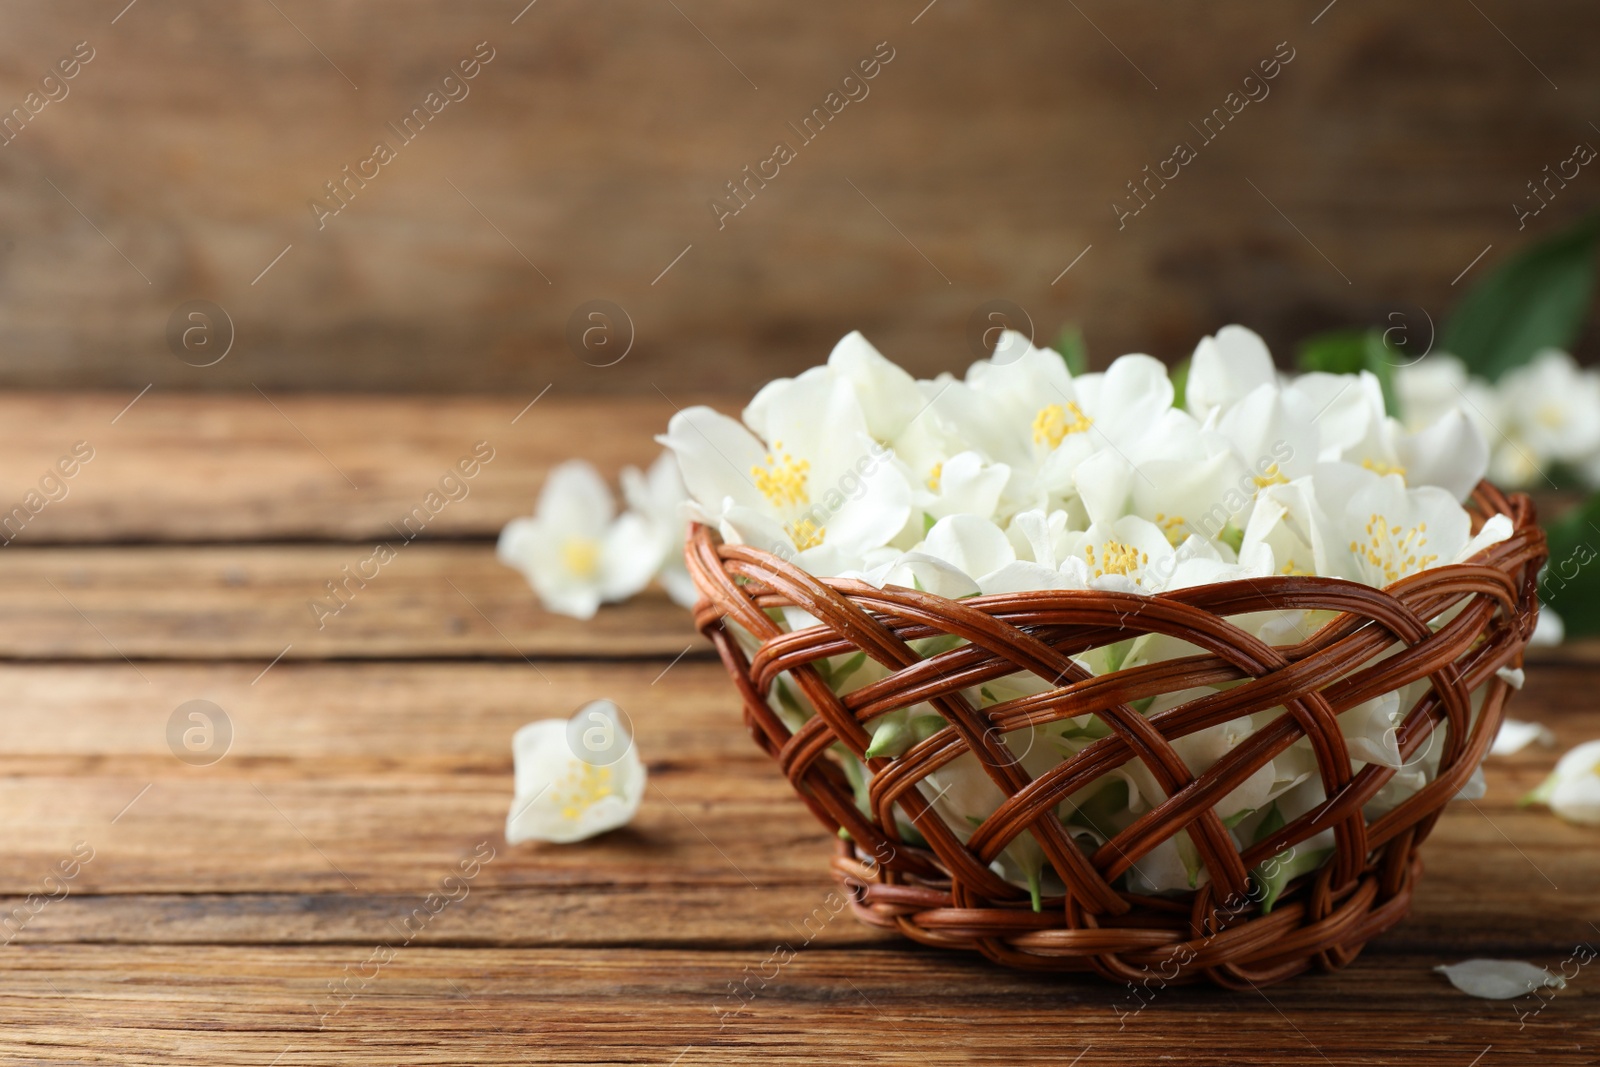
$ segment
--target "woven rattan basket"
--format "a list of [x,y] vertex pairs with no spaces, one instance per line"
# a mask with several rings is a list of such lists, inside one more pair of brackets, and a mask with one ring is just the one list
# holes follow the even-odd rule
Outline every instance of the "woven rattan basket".
[[[1444,807],[1479,765],[1500,724],[1509,687],[1496,670],[1519,664],[1537,614],[1536,579],[1547,549],[1526,496],[1506,497],[1485,482],[1468,502],[1476,524],[1498,512],[1512,517],[1514,534],[1468,563],[1429,569],[1382,590],[1331,578],[1286,576],[1197,587],[1148,598],[1107,592],[1036,591],[952,600],[913,590],[814,577],[762,550],[722,543],[703,525],[690,532],[687,563],[701,593],[696,625],[713,642],[742,696],[747,727],[823,824],[842,838],[832,868],[859,918],[931,945],[975,950],[1004,965],[1048,970],[1091,970],[1116,981],[1211,981],[1231,988],[1278,981],[1311,967],[1336,969],[1405,916],[1421,867],[1416,851]],[[1353,773],[1336,714],[1424,677],[1432,684],[1396,730],[1400,753],[1409,760],[1444,722],[1437,778],[1381,817],[1367,822],[1362,809],[1396,772],[1372,763]],[[1327,800],[1241,852],[1212,807],[1220,798],[1302,736],[1311,738]],[[1133,758],[1144,761],[1168,796],[1091,854],[1079,849],[1053,813],[1063,797]],[[1007,800],[962,844],[916,788],[924,776],[970,749]],[[1002,740],[1007,732],[1091,712],[1112,731],[1047,773],[1031,779]],[[1210,878],[1186,895],[1141,896],[1116,884],[1130,864],[1185,828]],[[1331,827],[1336,847],[1323,867],[1294,881],[1265,915],[1250,890],[1251,868]],[[1204,653],[1093,677],[1069,657],[1148,631],[1178,636]],[[1202,774],[1192,774],[1168,742],[1195,731],[1276,707],[1283,713]],[[950,723],[896,758],[865,759],[872,719],[926,700]],[[997,875],[989,865],[1017,835],[1031,831],[1066,890],[1039,903]],[[1299,645],[1272,647],[1230,623],[1230,615],[1288,608],[1332,610],[1338,616]],[[890,669],[889,677],[839,698],[812,663],[858,650]],[[1026,670],[1054,684],[1048,692],[979,709],[962,695],[987,681]],[[816,711],[797,731],[787,728],[766,699],[780,674],[789,678]],[[1243,679],[1242,683],[1146,717],[1129,706],[1146,697]],[[840,743],[873,771],[866,813],[829,749]],[[963,643],[928,659],[907,642],[954,634]],[[775,608],[801,608],[821,623],[790,633]],[[896,827],[896,814],[919,828],[926,845],[908,844]],[[1475,719],[1468,694],[1486,689]],[[1426,623],[1455,608],[1438,630]]]

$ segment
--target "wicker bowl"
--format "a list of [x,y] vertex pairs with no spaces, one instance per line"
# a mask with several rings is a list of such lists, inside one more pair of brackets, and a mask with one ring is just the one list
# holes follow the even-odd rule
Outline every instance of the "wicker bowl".
[[[842,838],[831,868],[861,919],[931,945],[975,950],[1000,964],[1035,969],[1096,972],[1115,981],[1209,981],[1232,988],[1278,981],[1312,967],[1337,969],[1406,915],[1421,867],[1417,851],[1444,807],[1479,765],[1498,729],[1510,687],[1496,670],[1519,665],[1537,615],[1536,579],[1547,552],[1530,501],[1483,484],[1468,503],[1475,527],[1496,512],[1511,516],[1514,534],[1468,563],[1426,570],[1381,590],[1338,579],[1289,576],[1208,585],[1149,597],[1094,591],[1035,591],[952,600],[919,591],[814,577],[763,550],[722,543],[703,525],[691,530],[686,561],[702,596],[695,623],[715,646],[743,699],[747,727],[822,823]],[[1401,756],[1409,761],[1444,722],[1437,777],[1372,822],[1362,809],[1396,772],[1374,763],[1354,772],[1336,715],[1422,678],[1431,684],[1395,730]],[[1213,807],[1216,802],[1303,736],[1311,739],[1327,800],[1241,852]],[[1054,814],[1057,804],[1081,787],[1133,759],[1142,760],[1168,796],[1095,851],[1080,849]],[[962,843],[935,812],[919,784],[925,776],[970,750],[1007,800]],[[1008,732],[1093,712],[1111,733],[1032,779],[1003,741]],[[1185,895],[1141,895],[1119,886],[1119,876],[1164,840],[1186,829],[1210,878]],[[1092,676],[1069,657],[1143,633],[1172,634],[1203,653]],[[1328,828],[1335,846],[1325,865],[1291,882],[1268,912],[1251,889],[1250,870]],[[1275,707],[1281,714],[1198,776],[1190,772],[1170,740]],[[865,758],[872,719],[926,700],[949,724],[895,758]],[[1034,902],[989,866],[1014,837],[1031,832],[1065,891]],[[1300,644],[1272,647],[1229,622],[1230,615],[1278,609],[1321,609],[1338,615]],[[888,668],[889,677],[836,697],[814,663],[859,651]],[[1044,693],[977,708],[962,692],[1017,672],[1031,672],[1054,686]],[[768,702],[780,674],[790,679],[816,713],[792,732]],[[1240,683],[1146,717],[1130,706],[1152,696],[1229,682]],[[826,753],[838,744],[872,770],[867,804],[859,805],[843,767]],[[907,642],[944,635],[960,638],[956,647],[924,659]],[[801,608],[820,623],[791,632],[778,621],[781,607]],[[920,830],[922,843],[907,843],[895,816]],[[1425,622],[1455,609],[1437,630]],[[1475,717],[1469,694],[1485,690]]]

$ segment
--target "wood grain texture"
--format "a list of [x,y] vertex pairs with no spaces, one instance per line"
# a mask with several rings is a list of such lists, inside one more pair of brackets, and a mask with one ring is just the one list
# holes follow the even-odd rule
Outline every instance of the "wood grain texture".
[[[1502,1061],[1565,1065],[1585,1063],[1592,1035],[1577,996],[1559,998],[1521,1031],[1508,1004],[1466,1000],[1438,979],[1417,983],[1429,957],[1375,953],[1354,969],[1257,994],[1166,988],[1138,1014],[1119,1018],[1117,992],[1100,985],[990,970],[975,976],[970,962],[935,952],[804,949],[736,1016],[721,1025],[731,983],[762,967],[770,947],[738,952],[406,948],[340,1013],[327,1018],[327,987],[366,951],[337,948],[54,946],[27,952],[0,979],[8,1025],[0,1035],[0,1050],[20,1062],[323,1064],[719,1064],[782,1062],[830,1067],[840,1064],[1116,1064],[1170,1061],[1219,1067],[1286,1063],[1462,1065],[1492,1046]],[[99,1025],[63,1029],[61,1019],[87,1010]]]
[[[186,395],[155,389],[135,401],[135,394],[7,394],[0,397],[0,517],[6,516],[81,441],[94,453],[65,484],[66,497],[46,503],[37,514],[5,528],[6,550],[56,543],[156,541],[394,540],[404,532],[424,540],[495,537],[509,518],[530,512],[550,467],[581,455],[614,483],[623,465],[646,466],[661,452],[652,437],[665,431],[674,408],[707,400],[666,385],[666,394],[605,403],[551,394],[539,399],[539,389],[499,398],[267,395]],[[438,485],[463,459],[490,457],[446,496]],[[425,524],[412,515],[435,492]],[[738,412],[739,402],[712,398],[723,411]]]
[[[1234,319],[1260,326],[1280,351],[1310,330],[1404,314],[1419,333],[1452,302],[1452,280],[1491,243],[1480,271],[1530,234],[1550,233],[1594,201],[1594,175],[1584,174],[1520,233],[1512,202],[1592,132],[1600,79],[1587,49],[1600,18],[1586,3],[1361,5],[1222,3],[980,4],[965,0],[765,7],[715,0],[596,9],[572,0],[443,6],[418,0],[287,0],[277,5],[121,5],[77,0],[0,11],[0,106],[15,106],[77,41],[89,41],[97,57],[0,152],[2,384],[286,388],[586,390],[651,394],[651,381],[745,390],[814,362],[847,330],[859,327],[920,373],[967,362],[966,321],[982,302],[1003,297],[1027,308],[1041,338],[1078,319],[1100,359],[1129,350],[1186,355],[1201,334]],[[223,363],[195,370],[169,354],[164,328],[177,305],[210,299],[232,315],[238,342]],[[576,307],[598,297],[621,303],[633,321],[634,349],[615,367],[591,367],[568,350],[563,333]],[[494,60],[408,144],[389,132],[480,41]],[[895,57],[811,144],[791,132],[882,41]],[[1210,143],[1197,128],[1284,41],[1294,61]],[[782,139],[797,153],[721,230],[709,205]],[[397,154],[322,228],[308,204],[385,139]],[[1112,206],[1184,141],[1199,155],[1121,230]]]
[[171,547],[10,549],[0,559],[0,656],[105,659],[234,657],[265,662],[282,653],[288,658],[613,656],[672,655],[709,647],[693,629],[689,613],[652,588],[624,605],[606,608],[586,625],[544,611],[521,576],[496,560],[492,543],[429,544],[418,541],[405,547],[362,588],[347,587],[336,614],[320,614],[311,603],[337,607],[325,584],[345,582],[345,571],[371,556],[373,544]]

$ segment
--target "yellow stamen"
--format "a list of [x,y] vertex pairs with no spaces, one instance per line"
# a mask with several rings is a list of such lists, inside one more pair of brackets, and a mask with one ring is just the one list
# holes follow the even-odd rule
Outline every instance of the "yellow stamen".
[[1176,547],[1186,539],[1185,520],[1181,515],[1167,516],[1162,513],[1157,513],[1155,517],[1155,523],[1163,532],[1170,544]]
[[1148,564],[1148,554],[1142,552],[1130,545],[1109,539],[1104,545],[1101,561],[1097,564],[1094,545],[1085,546],[1085,557],[1093,571],[1093,577],[1102,577],[1108,574],[1128,576],[1132,575],[1136,583],[1142,584],[1142,578],[1131,573]]
[[797,549],[803,551],[823,543],[825,538],[826,526],[818,526],[810,519],[802,518],[785,526],[785,530],[789,534]]
[[563,818],[574,819],[606,796],[618,795],[613,787],[611,768],[580,761],[572,766],[553,789],[553,800],[561,806],[560,810]]
[[927,488],[931,491],[936,492],[940,491],[943,464],[941,462],[933,465],[926,481]]
[[1387,582],[1393,582],[1404,576],[1429,567],[1440,558],[1435,554],[1421,554],[1428,542],[1425,522],[1412,529],[1390,524],[1384,516],[1372,514],[1366,526],[1367,542],[1363,544],[1355,540],[1350,541],[1350,551],[1381,573]]
[[598,542],[593,539],[573,537],[566,540],[562,545],[561,554],[564,566],[575,575],[581,578],[592,578],[599,569],[600,550]]
[[1381,476],[1392,474],[1398,475],[1403,479],[1406,474],[1406,468],[1397,464],[1392,464],[1379,460],[1369,459],[1362,460],[1362,466],[1367,469],[1373,471]]
[[1032,424],[1033,441],[1037,444],[1047,444],[1052,448],[1058,447],[1066,435],[1087,431],[1093,424],[1093,420],[1086,416],[1076,402],[1069,401],[1064,408],[1057,404],[1050,404],[1039,410]]
[[770,453],[765,456],[764,465],[753,465],[750,470],[757,488],[776,507],[804,506],[810,503],[807,482],[810,465],[808,460],[796,460],[782,449],[782,442],[774,442]]
[[1275,484],[1288,484],[1288,479],[1281,471],[1278,464],[1272,464],[1261,474],[1253,477],[1253,481],[1257,488],[1263,488]]

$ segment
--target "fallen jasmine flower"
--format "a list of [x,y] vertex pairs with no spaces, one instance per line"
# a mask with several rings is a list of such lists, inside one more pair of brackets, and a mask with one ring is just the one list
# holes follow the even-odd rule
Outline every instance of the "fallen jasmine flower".
[[526,724],[513,737],[515,795],[506,822],[506,839],[511,844],[532,840],[565,843],[580,841],[627,824],[638,811],[646,785],[647,773],[622,719],[620,709],[610,700],[596,700],[579,709],[570,720],[548,719]]
[[646,586],[659,568],[669,547],[648,520],[634,512],[615,518],[616,505],[609,488],[591,464],[572,460],[554,469],[541,492],[535,515],[513,520],[501,531],[496,554],[501,561],[523,573],[547,610],[581,619],[592,618],[600,604],[626,600]]
[[1457,964],[1436,966],[1434,970],[1445,975],[1455,988],[1471,996],[1494,1000],[1506,1000],[1525,995],[1537,989],[1548,987],[1559,989],[1566,988],[1565,979],[1531,963],[1512,960],[1472,959]]

